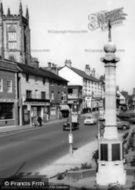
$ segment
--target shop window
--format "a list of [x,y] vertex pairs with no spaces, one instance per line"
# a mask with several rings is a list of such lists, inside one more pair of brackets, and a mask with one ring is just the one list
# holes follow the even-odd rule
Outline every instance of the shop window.
[[0,120],[5,119],[13,119],[13,103],[0,103]]
[[12,80],[8,80],[7,83],[7,92],[10,93],[12,92]]
[[100,157],[101,161],[108,161],[108,145],[106,144],[101,144],[100,147],[101,152],[100,153]]
[[112,161],[116,161],[120,160],[120,144],[112,144]]
[[0,79],[0,92],[3,92],[3,79]]

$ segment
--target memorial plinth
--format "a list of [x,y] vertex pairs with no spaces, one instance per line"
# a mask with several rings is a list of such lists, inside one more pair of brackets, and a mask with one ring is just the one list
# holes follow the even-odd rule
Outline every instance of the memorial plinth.
[[98,171],[96,177],[96,181],[98,185],[104,186],[108,186],[108,185],[113,183],[117,183],[121,185],[125,185],[126,181],[126,174],[124,168],[124,161],[123,152],[122,139],[119,138],[117,129],[116,108],[116,63],[120,60],[115,56],[116,48],[116,47],[110,40],[104,47],[105,56],[101,59],[105,66],[105,127],[103,136],[99,141],[99,146],[98,150],[99,150]]

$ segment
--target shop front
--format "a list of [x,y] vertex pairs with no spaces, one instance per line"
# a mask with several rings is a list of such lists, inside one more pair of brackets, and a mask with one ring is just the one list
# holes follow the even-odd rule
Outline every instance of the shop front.
[[17,107],[17,103],[14,102],[16,101],[9,101],[5,100],[7,101],[0,102],[0,126],[16,125],[18,124],[18,120]]
[[31,125],[35,124],[33,123],[35,119],[35,118],[40,117],[41,117],[43,123],[46,123],[44,122],[48,121],[49,117],[49,109],[50,105],[49,100],[45,102],[34,101],[26,102],[25,103],[22,107],[22,124],[25,125],[29,124]]

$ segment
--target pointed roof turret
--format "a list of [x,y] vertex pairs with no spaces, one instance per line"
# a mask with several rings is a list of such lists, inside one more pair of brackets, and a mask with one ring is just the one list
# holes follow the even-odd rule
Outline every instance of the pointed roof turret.
[[3,3],[1,1],[0,6],[0,16],[4,15],[3,14]]
[[27,6],[26,9],[26,18],[29,19],[29,11]]
[[8,8],[7,13],[8,17],[9,16],[11,15],[10,8]]
[[19,15],[23,16],[21,15],[23,15],[22,2],[20,0],[19,11]]

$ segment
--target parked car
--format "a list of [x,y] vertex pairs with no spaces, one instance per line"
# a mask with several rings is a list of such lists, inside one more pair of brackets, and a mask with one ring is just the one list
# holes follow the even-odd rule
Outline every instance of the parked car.
[[101,121],[105,121],[105,115],[104,114],[100,114],[99,117],[100,122]]
[[[117,119],[117,128],[120,130],[125,130],[130,128],[130,126],[129,122],[121,120],[118,118]],[[103,129],[104,129],[105,125],[105,122],[104,121],[100,123],[100,128]]]
[[96,124],[96,119],[93,117],[89,116],[85,118],[84,123],[85,125],[89,125]]
[[74,130],[79,129],[79,123],[75,123],[65,122],[63,125],[63,131],[70,131],[70,126],[71,124],[71,129]]
[[135,117],[131,117],[130,119],[129,117],[129,121],[131,124],[135,124]]
[[117,118],[117,128],[122,130],[126,130],[130,128],[129,122],[125,121],[123,121]]

